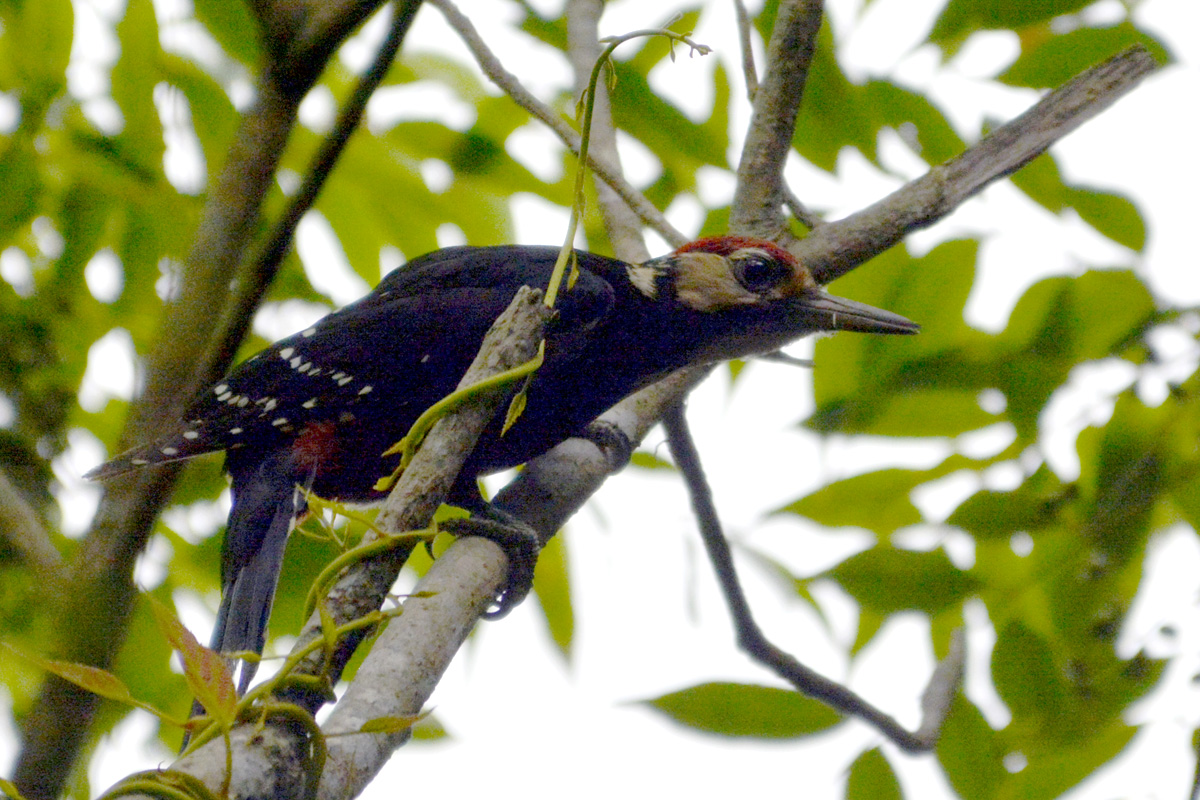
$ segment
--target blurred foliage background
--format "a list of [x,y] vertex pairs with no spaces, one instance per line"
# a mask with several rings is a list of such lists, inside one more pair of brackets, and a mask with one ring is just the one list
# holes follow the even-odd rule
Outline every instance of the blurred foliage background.
[[[1027,288],[1000,329],[987,332],[963,318],[989,230],[967,224],[933,246],[897,247],[836,284],[836,293],[917,319],[925,330],[909,342],[841,334],[815,344],[811,406],[796,400],[793,420],[819,448],[888,440],[936,454],[921,467],[876,458],[800,481],[787,503],[758,509],[761,519],[807,531],[857,530],[854,551],[826,568],[805,568],[749,536],[738,549],[773,602],[803,607],[837,631],[829,586],[854,612],[842,657],[850,665],[898,615],[920,615],[926,650],[944,656],[951,631],[968,623],[973,657],[986,659],[989,691],[961,694],[935,757],[939,777],[905,777],[911,759],[872,740],[845,759],[843,780],[805,796],[887,797],[955,794],[965,798],[1055,798],[1115,760],[1144,726],[1130,710],[1170,671],[1196,668],[1169,625],[1148,644],[1120,638],[1128,615],[1147,588],[1145,564],[1157,541],[1200,525],[1198,310],[1147,285],[1147,223],[1128,196],[1069,181],[1051,154],[1011,178],[1023,201],[1108,240],[1116,260],[1094,260],[1085,252]],[[260,43],[241,3],[0,1],[0,476],[40,521],[51,549],[67,564],[100,491],[78,477],[118,445],[139,357],[150,350],[193,234],[208,183],[228,150],[239,113],[250,103]],[[243,356],[357,295],[402,260],[451,243],[555,242],[570,198],[571,158],[460,53],[433,38],[450,36],[427,7],[338,165],[243,348]],[[634,182],[690,234],[723,233],[745,104],[739,53],[727,49],[683,73],[661,41],[621,49],[611,98]],[[968,129],[927,91],[886,74],[861,76],[840,60],[852,26],[876,4],[833,2],[808,85],[794,145],[798,176],[826,173],[819,191],[796,181],[792,188],[819,213],[838,209],[838,183],[854,183],[851,161],[889,181],[907,177],[897,163],[933,165],[954,155],[990,125]],[[1129,44],[1144,43],[1167,65],[1174,56],[1139,20],[1136,3],[949,1],[912,48],[947,70],[971,47],[1003,35],[1014,55],[979,81],[1019,89],[1049,89]],[[215,607],[225,484],[217,458],[189,466],[137,576],[144,589],[169,604]],[[850,723],[763,680],[685,682],[648,705],[685,726],[741,741],[795,739],[820,748],[819,734]],[[70,631],[53,631],[46,592],[69,593],[51,555],[39,562],[8,528],[0,539],[0,639],[36,653]],[[264,213],[271,220],[295,186],[383,26],[378,18],[332,64],[306,102]],[[146,608],[139,606],[115,670],[139,698],[182,713],[189,700]],[[567,37],[560,7],[514,2],[490,3],[480,29],[546,59],[562,61]],[[539,568],[540,625],[562,653],[571,654],[576,620],[569,543],[551,547]],[[296,633],[304,591],[331,551],[296,536],[271,624],[275,637]],[[1100,411],[1066,426],[1076,468],[1050,454],[1052,408],[1098,368],[1115,377],[1084,404]],[[42,679],[34,666],[4,655],[0,672],[10,723],[2,752],[14,754],[16,730]],[[574,109],[568,74],[507,67],[566,115]],[[673,29],[703,31],[731,11],[716,1],[686,7]],[[698,115],[658,87],[667,68],[709,106]],[[670,21],[670,14],[624,2],[613,13],[644,28]],[[92,734],[93,749],[129,712],[106,703]],[[638,456],[630,481],[650,480],[664,464],[650,449]],[[607,238],[594,214],[586,223],[586,247],[608,253]],[[774,7],[751,10],[759,36],[769,36]],[[80,798],[95,790],[81,767],[71,791]],[[1171,269],[1196,270],[1193,253],[1174,253]],[[345,269],[322,270],[323,253],[341,251]],[[742,471],[778,469],[755,459],[750,441]],[[1176,725],[1183,753],[1194,714]],[[939,512],[919,500],[931,492],[947,498]],[[1113,142],[1113,160],[1138,142]],[[1023,223],[991,218],[993,230]],[[731,371],[735,395],[745,370]],[[734,647],[718,628],[717,647]]]

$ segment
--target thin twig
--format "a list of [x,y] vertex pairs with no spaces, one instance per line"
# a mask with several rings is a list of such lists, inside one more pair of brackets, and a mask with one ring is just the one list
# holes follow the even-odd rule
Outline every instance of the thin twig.
[[944,666],[935,671],[934,678],[926,692],[925,718],[919,732],[913,733],[849,689],[818,674],[769,641],[757,625],[744,595],[701,463],[687,424],[682,403],[677,403],[664,414],[663,421],[672,455],[685,480],[703,541],[734,622],[739,646],[753,658],[793,685],[798,691],[823,702],[844,714],[858,718],[871,725],[899,747],[909,752],[929,751],[936,743],[950,705],[945,699],[953,697],[962,679],[962,647],[952,647]]
[[807,208],[787,184],[785,180],[781,180],[781,187],[784,197],[784,202],[795,218],[812,231],[826,222],[814,212]]
[[[535,98],[514,75],[508,72],[487,46],[467,17],[460,12],[450,0],[427,0],[443,13],[451,27],[457,32],[472,52],[484,73],[520,106],[549,127],[572,152],[579,154],[580,138],[561,116]],[[679,247],[690,239],[671,225],[657,208],[619,174],[598,158],[592,157],[587,162],[590,169],[619,195],[646,225],[654,230],[673,246]]]
[[[246,334],[254,313],[281,266],[292,245],[295,231],[301,219],[311,209],[337,161],[360,123],[368,101],[387,74],[421,4],[421,0],[405,0],[394,6],[391,26],[369,69],[360,78],[354,91],[340,110],[334,125],[314,155],[299,189],[290,200],[259,251],[240,270],[234,296],[225,311],[227,323],[222,326],[222,335],[213,345],[216,356],[212,362],[222,364],[221,371],[227,366]],[[211,376],[209,383],[222,377],[219,373]]]
[[737,19],[742,57],[743,75],[748,99],[753,103],[758,90],[759,85],[752,45],[752,26],[750,16],[742,0],[733,0]]

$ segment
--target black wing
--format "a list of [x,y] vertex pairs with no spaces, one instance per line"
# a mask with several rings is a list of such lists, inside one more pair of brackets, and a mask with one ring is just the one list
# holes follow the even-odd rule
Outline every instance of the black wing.
[[[105,479],[145,465],[185,459],[216,451],[285,439],[311,423],[337,421],[340,415],[362,404],[388,403],[395,415],[413,417],[451,391],[474,357],[484,334],[521,285],[546,286],[558,253],[557,248],[504,246],[491,248],[453,247],[424,256],[387,275],[369,295],[294,335],[275,343],[235,367],[227,376],[195,399],[181,424],[161,438],[121,454],[87,474],[90,479]],[[549,338],[559,358],[569,358],[589,330],[606,317],[613,303],[612,287],[600,275],[625,266],[620,262],[579,252],[580,279],[559,297],[558,314]]]

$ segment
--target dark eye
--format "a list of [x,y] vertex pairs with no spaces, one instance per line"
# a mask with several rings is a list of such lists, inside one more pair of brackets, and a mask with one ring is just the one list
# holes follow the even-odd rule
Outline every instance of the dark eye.
[[781,286],[791,278],[791,269],[787,264],[760,254],[753,254],[734,259],[733,266],[735,278],[749,291],[759,293]]

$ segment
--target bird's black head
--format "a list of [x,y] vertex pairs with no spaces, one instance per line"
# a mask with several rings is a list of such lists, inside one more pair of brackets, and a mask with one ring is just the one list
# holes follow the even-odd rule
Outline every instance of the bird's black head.
[[772,351],[804,335],[841,330],[881,334],[915,334],[920,326],[897,314],[828,294],[812,277],[810,272],[787,251],[768,241],[744,237],[726,236],[702,239],[679,248],[676,252],[628,268],[629,279],[643,295],[659,304],[667,304],[696,314],[697,325],[713,328],[709,358],[715,360]]

